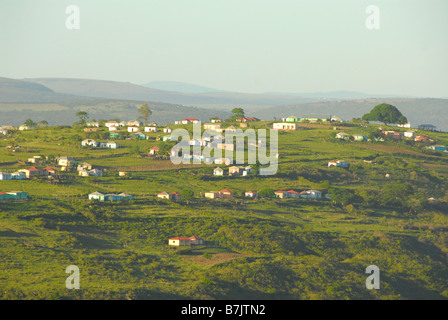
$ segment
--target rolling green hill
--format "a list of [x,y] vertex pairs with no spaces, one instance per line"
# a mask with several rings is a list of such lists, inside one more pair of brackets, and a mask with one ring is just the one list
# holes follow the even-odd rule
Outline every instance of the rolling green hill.
[[[379,126],[348,123],[339,125],[337,130],[326,124],[300,124],[301,130],[293,132],[279,132],[279,169],[275,176],[250,175],[245,177],[213,176],[213,165],[174,165],[169,161],[148,156],[149,147],[163,144],[155,139],[160,133],[151,133],[149,140],[118,139],[120,148],[113,150],[80,148],[80,141],[85,138],[104,139],[108,133],[104,128],[94,133],[84,133],[81,127],[51,127],[13,133],[0,142],[0,171],[12,172],[31,165],[22,163],[34,155],[70,156],[104,170],[104,177],[80,177],[74,172],[59,172],[59,183],[50,183],[42,178],[19,181],[0,181],[0,191],[22,190],[29,193],[28,201],[0,201],[0,299],[448,299],[448,206],[448,159],[446,153],[430,151],[423,145],[406,140],[378,142],[339,141],[333,137],[336,132],[370,135]],[[265,189],[298,191],[316,189],[332,195],[332,199],[249,199],[243,196],[244,191]],[[126,192],[133,195],[132,201],[105,203],[87,200],[87,195],[95,191],[110,193]],[[171,248],[166,244],[170,237],[189,237],[194,235],[203,238],[206,245],[188,248]],[[381,273],[381,287],[378,291],[365,289],[366,269],[370,265],[378,266]],[[80,290],[67,290],[65,267],[76,264],[80,270]],[[193,200],[173,202],[158,198],[157,193],[187,190],[195,192]],[[233,199],[204,199],[204,192],[225,189],[233,191]],[[448,145],[448,134],[421,132],[441,144]],[[327,167],[330,160],[347,160],[350,168]],[[249,124],[257,128],[271,128],[271,121]],[[7,145],[21,145],[21,152],[7,151]],[[37,166],[58,167],[52,161]],[[128,176],[120,177],[118,171],[126,171]],[[190,130],[192,126],[176,126]]]

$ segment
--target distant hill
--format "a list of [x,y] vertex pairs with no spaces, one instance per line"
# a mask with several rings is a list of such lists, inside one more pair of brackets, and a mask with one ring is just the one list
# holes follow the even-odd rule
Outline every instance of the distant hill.
[[412,98],[378,98],[376,99],[363,99],[341,100],[324,101],[312,103],[284,106],[260,110],[257,114],[260,118],[266,119],[275,117],[280,118],[292,115],[299,117],[305,114],[329,114],[336,115],[346,120],[350,120],[353,118],[360,118],[371,110],[375,106],[382,103],[388,103],[395,106],[406,116],[412,127],[416,127],[420,124],[429,123],[437,126],[438,130],[448,131],[448,124],[445,119],[448,119],[448,99]]
[[71,101],[79,100],[81,98],[71,95],[58,93],[43,85],[36,83],[0,77],[0,102],[7,103],[44,103],[48,102]]
[[174,91],[184,93],[205,93],[220,92],[224,92],[224,90],[220,90],[202,86],[182,82],[168,81],[152,81],[141,85],[141,86],[154,89],[168,91]]
[[[172,104],[141,99],[139,100],[104,98],[61,93],[44,85],[39,83],[6,78],[0,78],[0,125],[22,125],[26,119],[30,118],[36,122],[43,120],[47,120],[51,126],[59,124],[70,125],[79,120],[75,115],[77,111],[82,110],[88,112],[90,119],[105,120],[116,118],[124,120],[135,120],[139,115],[136,109],[143,104],[147,104],[153,112],[151,120],[161,124],[172,123],[176,120],[188,117],[194,117],[205,122],[214,116],[225,118],[229,117],[229,112]],[[75,81],[72,92],[84,92],[75,88],[81,83]],[[125,87],[132,89],[132,84],[125,86],[115,86],[116,91]],[[106,90],[112,90],[114,83],[105,84]],[[65,85],[70,86],[69,81],[64,81]],[[140,87],[136,86],[136,92]],[[152,89],[142,88],[146,90]]]
[[374,94],[370,94],[361,92],[351,91],[346,91],[342,90],[340,91],[322,92],[300,93],[296,93],[274,92],[268,92],[268,94],[277,95],[284,95],[297,96],[314,98],[327,99],[354,99],[377,98],[385,98],[402,97],[399,95],[394,95]]
[[255,94],[232,92],[187,93],[183,92],[167,91],[153,89],[126,82],[83,79],[55,78],[35,78],[24,80],[41,84],[57,92],[68,94],[96,97],[117,99],[144,100],[186,105],[227,104],[279,105],[288,104],[296,104],[317,101],[317,99],[294,96],[273,95],[265,94]]

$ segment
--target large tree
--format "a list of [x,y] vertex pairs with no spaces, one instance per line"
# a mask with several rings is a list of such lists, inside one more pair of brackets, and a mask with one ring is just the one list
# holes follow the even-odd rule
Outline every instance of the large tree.
[[86,122],[88,118],[88,113],[84,111],[80,111],[76,113],[76,116],[80,119],[79,123],[82,124],[86,123]]
[[245,114],[244,109],[240,108],[235,108],[231,110],[232,114],[232,115],[230,119],[233,121],[234,121],[238,118],[241,118],[245,116]]
[[138,118],[139,119],[143,120],[145,127],[149,118],[152,114],[152,112],[149,108],[147,104],[144,104],[138,108],[138,111],[140,115]]
[[407,119],[395,106],[388,104],[381,104],[376,106],[367,114],[363,114],[362,120],[367,121],[376,121],[383,122],[385,125],[393,123],[399,124],[403,124],[407,123]]
[[24,122],[24,126],[25,125],[30,128],[33,128],[37,126],[37,125],[32,119],[28,119]]

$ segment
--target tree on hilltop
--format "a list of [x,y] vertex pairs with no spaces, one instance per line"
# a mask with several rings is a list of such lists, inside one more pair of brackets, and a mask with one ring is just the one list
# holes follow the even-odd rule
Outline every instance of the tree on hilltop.
[[367,114],[363,114],[362,120],[367,121],[377,121],[382,122],[386,125],[389,123],[403,124],[407,123],[407,119],[395,106],[388,104],[381,104],[376,106]]
[[152,109],[151,111],[146,103],[138,108],[138,111],[140,115],[138,118],[139,119],[143,120],[145,127],[147,123],[149,118],[152,114]]

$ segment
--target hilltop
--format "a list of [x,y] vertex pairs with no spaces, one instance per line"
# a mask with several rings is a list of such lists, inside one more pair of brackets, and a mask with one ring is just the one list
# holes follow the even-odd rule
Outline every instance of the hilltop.
[[[65,93],[57,90],[62,89],[57,86],[54,90],[40,83],[6,78],[0,78],[0,104],[1,120],[0,125],[13,125],[17,126],[23,124],[25,120],[30,118],[36,121],[45,120],[52,124],[70,125],[79,119],[74,115],[80,110],[88,112],[91,119],[103,119],[118,118],[124,120],[133,120],[138,117],[137,108],[143,104],[147,104],[153,111],[151,120],[161,123],[169,123],[175,120],[190,117],[195,117],[204,121],[214,116],[225,117],[229,115],[226,111],[212,110],[190,106],[145,100],[117,99],[111,96],[104,98],[95,96],[102,96],[101,90],[119,93],[118,87],[122,88],[121,93],[127,92],[134,93],[138,92],[141,87],[130,85],[121,85],[117,86],[108,82],[101,82],[102,86],[97,87],[97,91],[90,96],[84,91],[73,86],[72,93]],[[71,82],[67,80],[62,83]],[[146,88],[142,90],[151,90]]]

